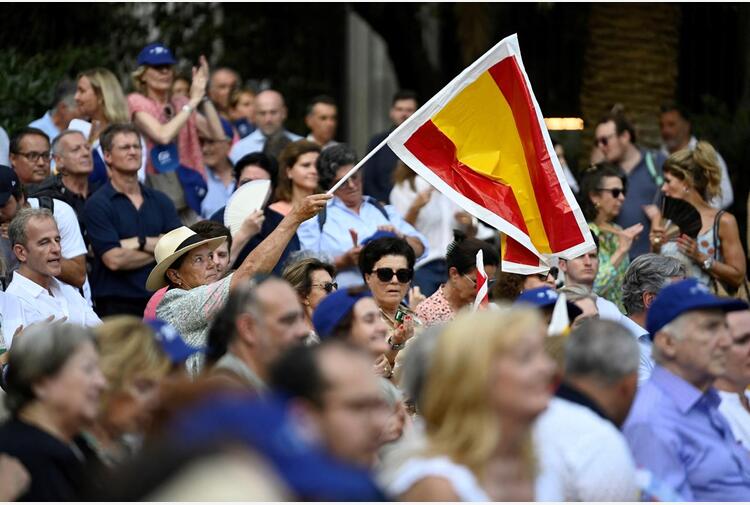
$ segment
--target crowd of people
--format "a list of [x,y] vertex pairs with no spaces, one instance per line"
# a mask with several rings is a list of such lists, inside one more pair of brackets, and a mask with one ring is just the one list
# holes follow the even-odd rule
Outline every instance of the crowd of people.
[[[664,151],[653,151],[636,144],[636,132],[621,113],[608,114],[596,125],[591,167],[574,179],[558,143],[555,151],[592,231],[595,247],[576,258],[558,258],[546,273],[524,275],[502,271],[500,234],[435,190],[385,146],[329,196],[360,158],[351,147],[336,140],[338,104],[329,96],[314,96],[305,111],[306,137],[287,130],[285,97],[276,89],[250,90],[232,68],[213,69],[202,56],[189,77],[176,75],[173,51],[157,42],[139,52],[129,95],[111,71],[101,68],[81,71],[74,82],[61,82],[47,114],[11,135],[8,147],[0,146],[0,357],[3,406],[0,428],[0,501],[136,500],[347,501],[746,501],[750,494],[750,308],[747,303],[746,256],[735,217],[725,210],[734,200],[725,162],[711,145],[692,136],[687,110],[666,104],[659,115]],[[268,202],[233,225],[224,218],[231,198],[240,187],[255,180],[271,183]],[[389,114],[395,129],[419,108],[416,94],[402,90],[394,96]],[[486,276],[490,303],[479,304],[476,295]],[[373,135],[369,148],[379,145],[390,130]]]

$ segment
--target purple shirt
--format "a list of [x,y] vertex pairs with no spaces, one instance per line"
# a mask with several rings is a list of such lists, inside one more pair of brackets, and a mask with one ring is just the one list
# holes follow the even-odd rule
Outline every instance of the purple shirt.
[[623,427],[623,431],[638,467],[646,468],[660,481],[675,490],[687,501],[746,501],[750,499],[750,453],[734,440],[730,425],[717,409],[721,400],[715,389],[710,388],[704,393],[673,373],[658,365],[654,369],[650,379],[639,390],[629,415]]

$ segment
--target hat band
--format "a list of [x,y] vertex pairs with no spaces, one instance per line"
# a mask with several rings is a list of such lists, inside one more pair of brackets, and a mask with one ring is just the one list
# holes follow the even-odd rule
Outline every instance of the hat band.
[[204,237],[198,234],[194,234],[189,237],[182,242],[175,250],[177,252],[184,248],[202,241],[206,240]]

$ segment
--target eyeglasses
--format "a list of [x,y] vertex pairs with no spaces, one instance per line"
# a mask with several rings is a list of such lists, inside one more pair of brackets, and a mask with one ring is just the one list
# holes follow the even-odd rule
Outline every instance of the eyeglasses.
[[325,292],[330,294],[333,291],[338,289],[338,284],[335,282],[325,282],[327,283],[319,284],[311,284],[312,287],[318,287],[324,290]]
[[595,138],[595,143],[597,146],[602,145],[600,146],[607,147],[608,145],[609,139],[613,138],[617,134],[615,133],[606,136]]
[[29,151],[31,152],[23,153],[19,152],[18,154],[25,157],[27,159],[32,163],[36,163],[41,157],[45,162],[50,161],[51,157],[50,152],[41,152]]
[[[359,172],[356,172],[343,183],[341,187],[352,186],[354,187],[360,181],[361,175]],[[341,179],[336,180],[332,182],[331,188],[337,185]]]
[[[472,283],[475,289],[476,289],[477,285],[477,280],[472,278],[467,275],[469,274],[464,274],[464,277]],[[487,283],[488,289],[491,289],[494,284],[496,279],[492,278],[493,279],[489,279]]]
[[597,191],[606,191],[610,192],[613,197],[613,198],[618,199],[621,194],[625,197],[626,193],[624,188],[598,188]]
[[393,269],[389,268],[378,268],[373,271],[381,282],[390,282],[395,274],[399,283],[407,283],[411,281],[413,277],[413,270],[406,268],[399,269],[394,271]]

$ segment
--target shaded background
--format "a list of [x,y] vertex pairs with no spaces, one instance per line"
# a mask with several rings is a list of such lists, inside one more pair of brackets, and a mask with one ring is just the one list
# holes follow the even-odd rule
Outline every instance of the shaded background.
[[73,78],[80,70],[104,65],[120,76],[126,92],[130,91],[129,72],[135,68],[135,57],[144,44],[158,39],[172,48],[180,61],[179,71],[186,75],[200,53],[206,53],[212,66],[227,65],[239,70],[245,84],[256,89],[273,86],[287,96],[290,130],[306,134],[303,119],[306,102],[317,93],[331,94],[340,104],[339,139],[352,143],[362,155],[368,137],[388,126],[387,111],[393,91],[399,87],[415,89],[423,102],[503,37],[518,32],[524,63],[544,116],[584,117],[584,131],[551,133],[564,144],[573,170],[586,165],[595,121],[617,102],[636,126],[640,142],[652,147],[658,146],[658,107],[664,100],[676,99],[689,108],[697,136],[711,141],[727,161],[735,190],[735,203],[731,209],[738,219],[745,244],[750,154],[750,6],[739,4],[705,4],[403,3],[324,3],[222,4],[218,3],[56,4],[0,4],[4,28],[0,34],[0,125],[11,131],[45,113],[55,85],[64,75]]

